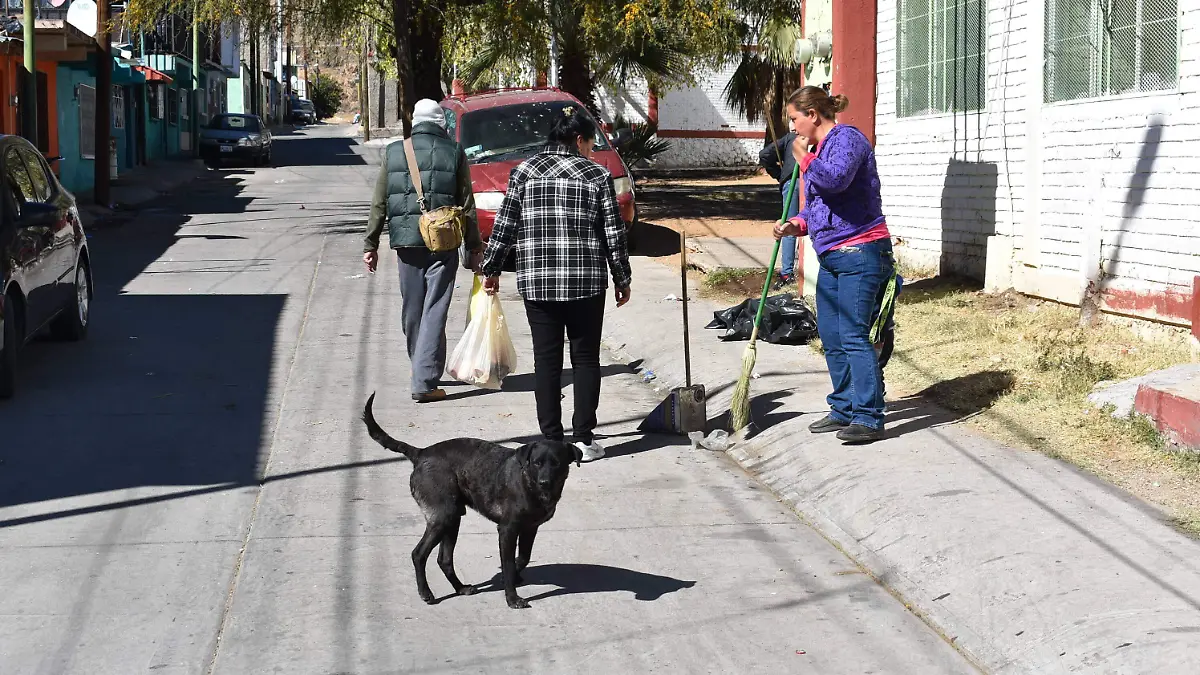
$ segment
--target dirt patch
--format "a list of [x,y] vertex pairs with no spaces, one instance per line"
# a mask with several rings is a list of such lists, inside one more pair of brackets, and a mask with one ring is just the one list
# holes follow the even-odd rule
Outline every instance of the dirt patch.
[[706,275],[703,286],[706,291],[714,295],[721,295],[738,298],[760,297],[767,272],[762,269],[721,269]]
[[1099,381],[1136,377],[1190,359],[1186,338],[1150,345],[1124,326],[1108,325],[1084,331],[1077,327],[1078,309],[1028,298],[1014,292],[992,295],[933,279],[905,287],[898,301],[896,350],[886,371],[889,401],[927,400],[971,418],[965,423],[1006,444],[1028,448],[1072,463],[1167,510],[1184,530],[1200,534],[1200,464],[1193,458],[1168,452],[1161,436],[1142,418],[1116,419],[1092,406],[1085,397]]
[[769,236],[774,222],[778,219],[782,205],[777,182],[767,176],[757,176],[749,179],[723,179],[703,180],[657,179],[640,182],[638,194],[639,216],[641,220],[677,231],[686,231],[690,236],[711,237],[756,237]]

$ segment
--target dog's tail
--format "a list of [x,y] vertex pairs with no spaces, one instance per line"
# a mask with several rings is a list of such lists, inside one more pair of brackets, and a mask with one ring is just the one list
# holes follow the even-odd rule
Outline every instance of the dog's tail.
[[420,453],[420,449],[416,447],[391,437],[387,432],[382,429],[375,419],[372,411],[375,395],[373,392],[367,402],[361,419],[366,424],[370,437],[383,447],[393,452],[403,455],[411,461],[415,460]]

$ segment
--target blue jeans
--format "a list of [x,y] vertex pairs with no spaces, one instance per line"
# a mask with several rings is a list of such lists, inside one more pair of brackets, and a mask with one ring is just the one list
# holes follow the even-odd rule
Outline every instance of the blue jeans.
[[871,243],[828,251],[820,256],[820,269],[817,282],[817,322],[834,391],[827,398],[833,418],[844,423],[858,424],[877,430],[883,428],[885,411],[882,374],[876,351],[870,341],[871,325],[879,313],[888,282],[894,272],[891,241],[882,239]]
[[787,236],[780,239],[781,251],[781,275],[785,277],[792,277],[794,273],[797,249],[797,237],[793,236]]
[[[797,247],[797,237],[793,236],[781,238],[781,276],[790,277],[794,275]],[[798,207],[800,187],[798,185],[796,192],[793,196],[792,202],[786,206],[785,219],[789,219],[797,215],[799,211]],[[790,182],[790,175],[788,180],[781,182],[781,205],[786,204]]]

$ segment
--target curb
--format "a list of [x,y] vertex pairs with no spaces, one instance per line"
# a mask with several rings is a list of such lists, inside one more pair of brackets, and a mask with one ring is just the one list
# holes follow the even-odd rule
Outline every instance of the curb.
[[[1159,510],[1074,467],[1041,454],[1005,446],[954,425],[961,418],[916,399],[896,400],[889,438],[867,448],[846,448],[826,437],[806,433],[805,424],[826,411],[828,379],[823,362],[806,349],[759,344],[751,420],[763,430],[745,441],[735,437],[725,454],[960,653],[968,663],[983,672],[1013,674],[1200,672],[1200,641],[1184,629],[1200,623],[1200,543],[1177,531]],[[634,298],[624,309],[609,308],[605,315],[604,346],[621,357],[636,361],[653,386],[663,391],[684,384],[679,304],[663,296],[679,293],[679,272],[645,258],[634,258]],[[704,327],[714,306],[696,300],[690,309],[694,376],[709,390],[708,415],[713,420],[728,408],[746,342],[721,342]]]

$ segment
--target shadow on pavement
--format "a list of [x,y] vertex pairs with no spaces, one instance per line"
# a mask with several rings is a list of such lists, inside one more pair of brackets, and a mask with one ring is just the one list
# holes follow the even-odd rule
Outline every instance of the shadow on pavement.
[[366,166],[368,162],[362,154],[355,152],[354,148],[362,149],[353,138],[306,137],[298,135],[293,138],[284,138],[272,147],[273,163],[276,167],[362,166]]
[[887,437],[894,437],[944,424],[957,422],[980,413],[990,408],[1000,396],[1010,391],[1017,384],[1014,372],[987,370],[941,381],[911,396],[888,403],[887,426]]
[[[633,594],[634,598],[641,601],[655,601],[666,595],[694,587],[697,583],[605,565],[561,563],[528,567],[523,573],[524,581],[522,586],[552,585],[559,588],[527,598],[531,602],[564,595],[625,592]],[[498,574],[480,587],[480,591],[501,591],[503,587],[502,577]]]
[[643,220],[638,223],[636,234],[636,244],[631,252],[632,256],[650,257],[654,258],[675,255],[680,252],[680,236],[678,231]]
[[[166,199],[121,227],[89,233],[94,272],[93,313],[89,339],[74,345],[37,340],[22,352],[17,396],[0,404],[0,462],[0,507],[141,487],[254,484],[260,479],[259,449],[264,428],[277,328],[287,295],[144,294],[126,291],[127,284],[144,273],[182,238],[178,233],[191,214],[242,213],[248,202],[239,177],[205,172],[189,185],[189,190]],[[231,249],[220,265],[246,263]],[[218,240],[241,237],[220,235]]]
[[668,187],[652,186],[642,187],[637,193],[638,204],[641,216],[651,221],[664,218],[700,219],[714,217],[738,220],[778,220],[781,201],[778,186],[771,184],[739,186],[703,186],[681,185]]
[[[533,372],[510,375],[505,378],[502,385],[502,391],[512,393],[535,391],[535,376]],[[635,368],[628,365],[619,364],[601,365],[601,377],[604,378],[618,375],[631,374],[636,372]],[[573,385],[572,368],[566,367],[563,371],[561,381],[564,389],[568,389]]]

